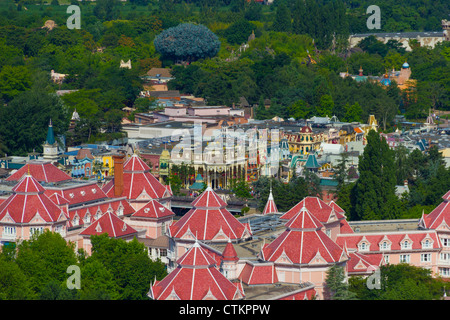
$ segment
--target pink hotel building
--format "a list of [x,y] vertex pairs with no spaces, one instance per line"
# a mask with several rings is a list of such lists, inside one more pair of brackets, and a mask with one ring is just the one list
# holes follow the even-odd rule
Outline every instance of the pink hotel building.
[[[91,182],[79,183],[71,181],[52,165],[31,164],[18,171],[18,175],[10,178],[16,183],[10,196],[0,199],[0,243],[28,240],[32,233],[41,232],[45,229],[60,233],[68,241],[73,241],[77,247],[90,251],[89,235],[107,233],[111,237],[122,238],[128,241],[136,237],[141,240],[168,238],[169,274],[167,279],[151,284],[149,294],[154,299],[246,299],[245,289],[254,286],[295,285],[299,289],[276,299],[326,299],[325,279],[327,270],[334,265],[344,266],[347,276],[359,275],[367,276],[384,264],[408,263],[431,270],[433,276],[450,277],[450,191],[443,196],[443,201],[430,214],[423,214],[415,230],[367,232],[355,232],[346,220],[345,212],[333,201],[328,203],[316,197],[307,197],[285,213],[277,213],[276,200],[270,195],[265,211],[260,216],[273,215],[285,223],[283,229],[276,233],[273,241],[262,243],[258,254],[251,259],[237,256],[238,246],[252,240],[254,233],[250,223],[242,223],[226,210],[227,204],[210,187],[195,199],[189,212],[180,219],[173,220],[174,214],[171,210],[171,190],[153,178],[147,165],[138,156],[134,155],[123,162],[118,161],[119,165],[114,181],[101,188]],[[194,252],[202,254],[202,259],[195,258]],[[211,283],[210,289],[205,291],[205,283]],[[219,288],[213,288],[213,284],[218,284]],[[218,250],[222,244],[224,251]],[[181,281],[168,281],[175,278]]]

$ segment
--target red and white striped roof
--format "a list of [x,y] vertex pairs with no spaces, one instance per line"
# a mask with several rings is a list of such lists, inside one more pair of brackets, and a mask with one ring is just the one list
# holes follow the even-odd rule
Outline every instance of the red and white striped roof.
[[263,246],[260,255],[263,260],[286,264],[328,264],[335,263],[347,260],[348,256],[344,250],[322,231],[323,226],[318,219],[313,216],[306,207],[302,207],[299,213],[295,216],[286,224],[287,229],[271,243]]
[[[123,191],[121,196],[125,196],[130,200],[137,200],[141,199],[145,201],[152,199],[161,199],[171,197],[172,195],[169,188],[160,183],[150,172],[149,166],[138,156],[134,154],[124,163],[123,182]],[[103,191],[110,197],[115,197],[114,192],[114,178],[103,187]]]
[[72,180],[72,178],[67,174],[59,169],[54,165],[50,162],[45,162],[30,161],[26,165],[22,167],[5,180],[8,181],[18,181],[25,175],[29,174],[35,178],[38,182],[54,183],[64,181]]
[[64,212],[51,200],[44,193],[45,190],[33,176],[29,175],[25,175],[13,189],[13,194],[0,204],[0,222],[23,223],[50,223],[63,221],[67,221],[67,218]]
[[281,219],[288,220],[295,216],[301,209],[304,205],[322,224],[325,224],[339,220],[345,218],[342,213],[335,210],[334,207],[329,205],[318,197],[306,197],[279,218]]
[[238,220],[224,207],[226,204],[211,188],[207,188],[197,199],[193,201],[193,208],[187,212],[184,216],[169,227],[170,236],[174,238],[190,240],[195,239],[206,241],[224,242],[230,240],[242,240],[251,237],[252,233],[248,224],[243,224]]
[[237,253],[231,241],[228,241],[227,245],[225,247],[223,252],[222,253],[222,260],[225,261],[238,261],[239,259],[237,255]]
[[271,189],[269,195],[268,200],[262,213],[263,215],[273,213],[278,213],[278,211],[272,193]]
[[204,192],[197,197],[192,203],[192,206],[196,208],[218,208],[216,209],[224,208],[228,205],[226,203],[217,193],[215,193],[211,187],[207,187]]
[[149,296],[155,300],[201,300],[205,299],[222,300],[236,300],[244,298],[244,293],[242,288],[239,283],[234,284],[221,273],[217,270],[215,261],[197,241],[184,255],[177,260],[178,267],[174,270],[161,281],[157,281],[150,287]]
[[137,235],[137,231],[126,223],[112,212],[107,212],[80,233],[80,235],[86,236],[97,235],[107,233],[109,237],[113,238],[130,237]]
[[426,229],[437,229],[439,228],[450,229],[450,191],[449,191],[442,197],[444,201],[439,204],[433,211],[428,214],[423,214],[423,215],[419,223],[420,226]]
[[159,219],[164,218],[175,215],[175,213],[166,207],[156,200],[150,200],[146,205],[137,211],[133,214],[132,213],[132,217],[140,218],[144,218]]

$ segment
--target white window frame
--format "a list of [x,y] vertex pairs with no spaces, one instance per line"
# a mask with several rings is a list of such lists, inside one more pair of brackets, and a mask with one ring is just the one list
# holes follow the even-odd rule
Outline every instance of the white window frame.
[[446,277],[450,276],[450,268],[439,268],[439,275],[442,276]]
[[422,243],[422,249],[427,249],[432,248],[433,244],[433,242],[429,239],[425,239]]
[[420,258],[421,262],[431,262],[431,257],[432,259],[431,253],[422,253]]
[[385,240],[381,242],[380,246],[380,250],[383,251],[387,251],[391,249],[391,243],[389,243],[389,242]]
[[44,227],[40,226],[42,227],[30,227],[29,229],[30,235],[39,234],[43,233],[44,229]]
[[404,250],[408,250],[412,248],[412,242],[408,239],[406,239],[401,242],[401,249]]
[[14,226],[4,226],[3,229],[3,235],[10,236],[16,235],[16,227]]
[[402,263],[410,263],[410,254],[400,254],[399,258],[399,262]]

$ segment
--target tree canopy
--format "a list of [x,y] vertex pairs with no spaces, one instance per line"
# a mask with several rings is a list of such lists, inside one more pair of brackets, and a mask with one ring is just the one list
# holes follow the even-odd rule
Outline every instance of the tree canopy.
[[173,59],[176,61],[179,60],[190,62],[200,59],[209,57],[213,57],[219,52],[220,44],[218,37],[205,26],[191,23],[182,23],[175,27],[168,28],[156,37],[154,41],[155,49],[165,57]]

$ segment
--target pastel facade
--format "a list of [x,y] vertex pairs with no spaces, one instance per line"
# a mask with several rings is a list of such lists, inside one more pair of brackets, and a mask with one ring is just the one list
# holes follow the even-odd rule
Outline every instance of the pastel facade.
[[226,202],[219,197],[209,186],[207,189],[192,202],[192,209],[169,227],[169,235],[173,241],[171,250],[174,254],[175,259],[181,256],[191,247],[193,242],[197,241],[202,241],[214,243],[227,243],[229,240],[233,242],[240,242],[252,237],[252,233],[248,224],[244,224],[237,220],[226,208]]
[[166,276],[163,280],[154,282],[151,286],[148,294],[151,299],[158,300],[242,300],[245,296],[242,287],[239,283],[233,283],[224,276],[217,268],[217,262],[197,241],[187,252],[177,260],[177,267]]
[[319,297],[323,297],[327,270],[334,265],[346,266],[346,263],[349,259],[347,252],[329,237],[325,234],[323,225],[303,204],[300,211],[293,216],[286,224],[286,230],[282,233],[272,242],[263,246],[259,255],[260,260],[268,262],[273,262],[277,273],[278,281],[283,283],[301,283],[308,282],[313,283]]
[[175,214],[169,209],[160,203],[156,200],[151,200],[144,206],[140,209],[129,216],[125,217],[124,219],[129,225],[138,230],[145,230],[145,236],[149,238],[155,239],[167,234],[169,226],[172,224]]
[[45,190],[39,182],[30,175],[25,175],[13,189],[13,193],[5,200],[0,205],[0,217],[1,243],[14,242],[25,240],[29,240],[34,234],[43,232],[45,230],[59,233],[62,237],[66,237],[68,218],[63,210],[45,195]]

